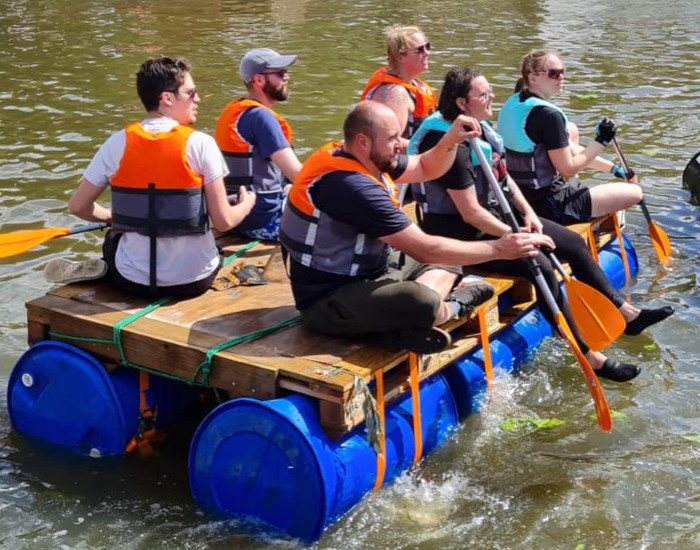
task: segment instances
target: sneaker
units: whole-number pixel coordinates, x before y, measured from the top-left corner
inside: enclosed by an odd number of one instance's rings
[[[64,259],[55,259],[47,263],[44,271],[46,280],[50,282],[66,284],[102,278],[107,272],[107,265],[105,261],[101,259],[91,259],[80,262],[75,262]]]
[[[387,347],[397,349],[405,349],[409,351],[422,354],[428,353],[435,353],[444,349],[451,344],[451,336],[445,330],[436,327],[422,328],[405,329],[376,333],[377,342]]]
[[[639,366],[632,364],[619,362],[608,357],[601,368],[594,371],[598,378],[604,378],[619,382],[625,382],[633,379],[640,374],[641,370]]]
[[[494,294],[494,287],[488,283],[479,281],[480,282],[470,283],[465,286],[461,286],[456,289],[447,297],[446,301],[458,303],[458,312],[457,317],[461,317],[474,311],[475,308],[492,297]]]
[[[650,309],[642,309],[637,318],[627,323],[624,334],[630,336],[634,336],[639,334],[648,327],[665,319],[674,313],[674,309],[670,306],[660,307],[662,308]]]

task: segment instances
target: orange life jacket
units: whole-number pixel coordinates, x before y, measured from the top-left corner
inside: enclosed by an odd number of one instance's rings
[[[218,120],[215,130],[215,139],[220,149],[225,152],[238,153],[250,153],[252,146],[240,136],[237,130],[237,122],[242,113],[246,110],[254,107],[266,109],[274,115],[280,124],[283,133],[290,144],[292,143],[292,131],[291,127],[285,119],[278,113],[255,100],[246,98],[231,101],[225,108]]]
[[[388,67],[381,67],[374,72],[370,78],[361,96],[361,100],[371,99],[373,93],[380,85],[387,84],[394,84],[399,85],[405,88],[415,103],[415,107],[409,121],[406,137],[410,137],[424,119],[436,110],[437,102],[437,96],[435,90],[428,84],[422,80],[417,78],[409,82],[403,80],[388,72]]]
[[[246,231],[265,227],[273,220],[279,218],[284,197],[283,189],[287,182],[285,175],[278,166],[262,153],[259,147],[246,141],[239,133],[238,126],[241,117],[248,109],[259,108],[264,109],[273,114],[279,123],[283,134],[291,146],[292,140],[292,131],[290,126],[282,116],[255,100],[245,98],[232,101],[226,107],[217,121],[215,132],[215,138],[227,164],[229,174],[223,179],[228,195],[238,194],[241,185],[255,191],[257,197],[254,209],[236,229]]]
[[[390,248],[380,240],[359,232],[356,227],[333,219],[315,206],[311,195],[312,186],[324,176],[332,172],[346,172],[363,174],[374,181],[386,191],[395,205],[399,209],[398,188],[388,174],[383,174],[378,178],[372,174],[357,160],[336,154],[342,149],[341,143],[327,143],[306,160],[291,190],[280,228],[280,241],[294,260],[306,266],[332,273],[351,276],[375,276],[378,269],[385,267]]]
[[[177,125],[170,132],[154,133],[146,132],[138,121],[126,126],[126,146],[118,168],[110,180],[112,195],[112,228],[117,231],[132,231],[151,236],[170,236],[204,234],[209,228],[206,204],[203,192],[203,177],[192,169],[186,158],[186,141],[194,130],[188,126]]]

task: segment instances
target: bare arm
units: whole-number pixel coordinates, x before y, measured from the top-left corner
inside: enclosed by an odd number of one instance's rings
[[[510,227],[494,216],[479,203],[475,188],[476,187],[472,186],[468,188],[456,190],[452,189],[448,189],[447,191],[458,210],[464,222],[486,233],[497,237],[505,235],[511,232]]]
[[[605,173],[611,173],[614,163],[600,156],[596,156],[594,160],[586,167],[592,169]],[[583,147],[577,144],[571,144],[572,149],[576,152],[582,151]],[[636,175],[633,176],[633,177],[625,181],[633,183],[639,183]]]
[[[399,122],[400,127],[405,131],[409,119],[415,108],[415,103],[406,89],[400,85],[394,84],[382,84],[376,88],[370,99],[384,104],[391,108],[395,113]],[[409,140],[401,137],[401,152],[406,153]]]
[[[509,187],[513,194],[512,203],[516,210],[522,214],[524,223],[524,230],[541,233],[543,227],[542,223],[530,204],[525,198],[516,182],[509,176],[507,176],[508,187]]]
[[[498,259],[515,259],[525,257],[532,257],[537,255],[538,247],[543,246],[554,248],[554,242],[548,237],[540,234],[522,233],[509,234],[496,240],[480,241],[463,241],[426,234],[417,225],[413,224],[408,227],[394,234],[381,238],[382,241],[407,254],[422,263],[437,264],[452,266],[471,265]]]
[[[602,172],[609,173],[613,167],[613,163],[607,160],[600,156],[596,156],[587,166],[587,168],[597,170]],[[578,154],[585,150],[581,145],[572,143],[570,145],[574,154]]]
[[[255,203],[255,194],[249,191],[243,185],[240,188],[237,204],[231,205],[228,201],[224,184],[222,178],[218,178],[205,186],[204,189],[208,212],[213,224],[214,228],[219,231],[227,231],[240,224],[251,211]]]
[[[274,164],[278,166],[282,172],[290,182],[294,182],[301,168],[302,164],[297,157],[294,151],[291,147],[287,147],[278,150],[271,154],[270,158]]]
[[[594,141],[585,148],[571,144],[561,148],[548,151],[548,155],[552,163],[556,169],[565,179],[569,179],[575,176],[582,170],[592,164],[598,156],[604,149],[603,145],[596,141]],[[578,152],[573,147],[580,148]]]
[[[111,223],[112,217],[111,210],[98,204],[97,200],[105,189],[96,186],[83,178],[68,204],[68,212],[86,221]]]
[[[455,120],[448,130],[434,147],[419,155],[410,155],[406,170],[396,181],[400,183],[409,183],[433,180],[443,175],[454,163],[458,144],[464,141],[481,135],[481,127],[478,121],[472,117],[460,115]]]

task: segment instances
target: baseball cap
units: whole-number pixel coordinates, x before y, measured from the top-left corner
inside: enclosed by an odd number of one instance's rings
[[[251,50],[246,53],[241,61],[239,72],[241,78],[246,84],[251,81],[255,74],[259,74],[268,69],[280,69],[285,68],[293,64],[297,60],[297,55],[281,55],[277,52],[268,48],[260,48]]]

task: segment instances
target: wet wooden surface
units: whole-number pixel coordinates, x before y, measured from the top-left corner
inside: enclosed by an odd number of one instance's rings
[[[129,317],[143,311],[151,302],[126,296],[107,282],[79,283],[53,288],[44,296],[27,303],[29,344],[48,339],[63,340],[94,355],[110,370],[127,363],[223,390],[231,398],[245,396],[266,400],[296,392],[319,399],[322,423],[329,434],[338,437],[363,421],[362,397],[354,392],[356,376],[371,384],[375,371],[382,370],[386,379],[385,393],[389,402],[408,389],[407,352],[380,347],[363,338],[335,338],[314,333],[298,324],[278,329],[258,338],[223,349],[212,356],[208,376],[203,368],[208,351],[240,338],[283,325],[298,317],[278,244],[260,243],[223,268],[221,275],[240,265],[254,265],[262,270],[268,284],[256,286],[239,286],[225,290],[211,290],[196,298],[170,301],[123,326],[117,343],[114,326]],[[534,292],[527,281],[498,277],[487,277],[498,295],[482,306],[489,312],[489,332],[493,334],[533,304]],[[424,379],[479,345],[476,315],[452,322],[446,327],[453,335],[453,345],[439,353],[421,356],[419,363],[420,378]],[[246,243],[230,237],[220,237],[219,242],[227,255],[234,253]],[[497,298],[507,294],[510,308],[499,312]],[[585,236],[588,228],[583,225],[576,228]],[[607,242],[601,232],[599,247]]]

